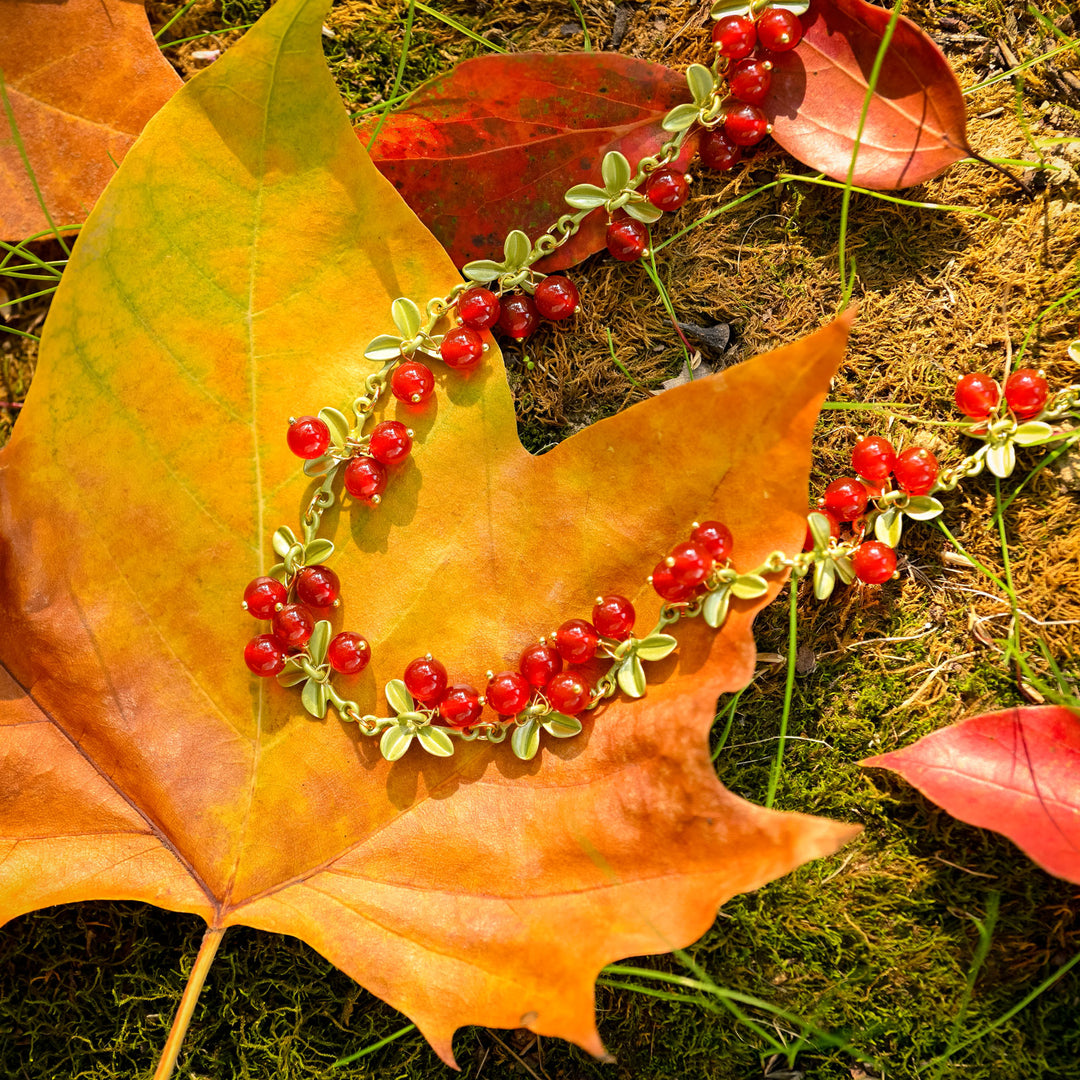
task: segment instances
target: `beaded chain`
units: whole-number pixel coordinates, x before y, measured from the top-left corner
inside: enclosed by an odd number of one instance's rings
[[[542,731],[555,738],[573,737],[583,729],[580,718],[620,691],[634,699],[646,694],[645,664],[670,656],[679,642],[664,630],[681,619],[701,617],[711,629],[724,625],[732,598],[751,600],[767,594],[769,577],[788,571],[795,580],[812,573],[816,597],[827,598],[838,581],[880,584],[896,575],[896,554],[904,519],[929,520],[944,510],[935,496],[987,468],[998,477],[1012,474],[1016,446],[1033,446],[1065,436],[1055,422],[1076,415],[1080,386],[1050,396],[1043,374],[1028,369],[1012,372],[1003,390],[985,374],[965,375],[956,386],[956,404],[970,421],[963,430],[984,444],[955,468],[941,471],[932,452],[916,445],[898,452],[882,437],[861,438],[851,454],[855,475],[832,481],[809,516],[804,551],[792,557],[773,551],[761,566],[741,573],[732,566],[733,536],[721,521],[694,522],[688,537],[659,562],[647,580],[664,602],[656,623],[644,636],[634,636],[636,612],[628,597],[613,594],[597,597],[589,620],[574,617],[523,649],[517,670],[487,673],[484,694],[466,682],[451,683],[445,666],[430,653],[418,657],[383,688],[392,716],[368,715],[336,690],[333,675],[356,675],[367,667],[372,651],[364,636],[351,630],[333,634],[326,613],[340,604],[341,581],[327,564],[335,544],[319,534],[324,513],[336,503],[339,485],[355,501],[376,509],[395,469],[412,453],[414,432],[398,420],[376,421],[376,409],[386,390],[408,406],[422,407],[434,393],[434,373],[417,357],[438,358],[455,373],[477,368],[489,347],[482,335],[496,328],[515,341],[529,337],[542,319],[562,322],[579,310],[578,288],[564,275],[544,275],[535,265],[574,236],[586,216],[601,207],[608,216],[607,249],[618,260],[632,262],[648,254],[648,226],[687,201],[690,179],[674,166],[691,132],[699,135],[698,156],[708,168],[728,170],[771,130],[760,107],[768,93],[772,67],[767,55],[796,47],[808,2],[752,5],[720,0],[713,7],[715,60],[711,69],[694,63],[685,73],[693,102],[674,107],[662,122],[671,139],[635,167],[618,151],[606,153],[601,166],[602,185],[576,184],[563,197],[572,209],[534,241],[518,229],[506,236],[502,261],[477,260],[462,267],[466,281],[421,307],[405,296],[392,301],[390,317],[398,333],[378,335],[365,349],[365,358],[381,364],[351,403],[352,420],[333,406],[288,421],[287,441],[309,478],[322,479],[302,515],[299,535],[286,525],[275,530],[271,544],[280,561],[246,587],[243,607],[256,619],[270,621],[270,630],[249,640],[243,655],[251,672],[300,689],[302,706],[315,718],[333,710],[367,736],[377,736],[382,755],[393,762],[415,742],[433,756],[452,756],[456,740],[509,741],[519,759],[535,757]],[[582,675],[582,664],[609,662],[595,682]]]

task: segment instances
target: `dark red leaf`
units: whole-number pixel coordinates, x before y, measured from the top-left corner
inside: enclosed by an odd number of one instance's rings
[[[970,718],[928,736],[907,748],[865,760],[860,764],[895,770],[926,796],[961,821],[1003,833],[1049,873],[1080,884],[1080,717],[1059,705],[1016,709]]]
[[[407,110],[388,117],[371,152],[376,164],[459,265],[477,258],[502,258],[502,239],[515,227],[535,237],[572,209],[563,201],[564,192],[576,183],[601,183],[600,164],[605,152],[618,149],[632,162],[655,153],[670,136],[659,124],[673,106],[691,100],[684,77],[665,67],[613,53],[525,54],[476,57],[428,83],[411,98]],[[570,266],[605,246],[606,217],[600,209],[587,217],[577,235],[541,264],[546,272]],[[356,129],[365,146],[376,128],[376,120],[368,120]],[[693,151],[689,139],[679,166],[684,169]]]
[[[813,0],[810,12],[802,17],[806,34],[795,51],[775,55],[771,94],[765,103],[777,143],[802,162],[838,180],[846,180],[871,70],[891,14],[862,0]],[[876,189],[902,188],[929,180],[969,153],[964,102],[959,85],[941,50],[913,23],[901,16],[882,67],[861,140],[854,177],[855,184]]]

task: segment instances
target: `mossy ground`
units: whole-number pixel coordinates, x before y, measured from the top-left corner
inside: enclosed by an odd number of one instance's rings
[[[777,1042],[799,1050],[793,1061],[771,1057],[761,1036],[716,1007],[716,997],[680,1003],[600,986],[600,1030],[617,1063],[601,1064],[566,1044],[520,1032],[463,1031],[455,1046],[465,1077],[700,1077],[712,1080],[933,1077],[957,1022],[960,1040],[999,1017],[1080,949],[1080,889],[1044,874],[1000,836],[959,824],[889,774],[859,769],[859,759],[901,745],[967,715],[1025,703],[1014,669],[1000,660],[1009,611],[995,586],[959,560],[940,530],[921,524],[904,537],[901,579],[884,587],[843,589],[825,604],[798,597],[799,666],[777,806],[861,823],[866,831],[843,851],[724,906],[713,929],[684,956],[641,960],[646,967],[689,975],[693,963],[719,985],[764,999],[844,1038],[855,1051],[808,1047],[790,1022],[748,1009]],[[947,464],[967,452],[950,421],[952,385],[967,370],[997,373],[1035,325],[1027,357],[1059,385],[1077,379],[1063,345],[1078,333],[1076,301],[1046,309],[1080,285],[1079,147],[1047,142],[1080,136],[1074,53],[970,95],[970,141],[986,156],[1048,160],[1054,170],[1028,174],[1038,193],[1033,202],[983,165],[963,163],[905,197],[982,210],[996,219],[855,199],[847,247],[857,258],[860,316],[833,400],[888,409],[823,413],[813,490],[847,470],[847,453],[859,433],[881,433],[929,444]],[[202,931],[196,920],[137,905],[97,903],[47,910],[11,922],[0,937],[0,1068],[7,1077],[112,1080],[150,1075]],[[236,928],[226,936],[187,1038],[180,1075],[196,1078],[428,1077],[444,1069],[414,1031],[342,1069],[330,1063],[401,1029],[404,1020],[293,939]],[[827,320],[838,304],[839,192],[791,182],[705,224],[657,254],[657,272],[683,322],[731,324],[735,345],[705,362],[726,364],[781,344]],[[684,351],[644,270],[595,257],[573,273],[588,300],[574,324],[549,328],[508,357],[525,445],[539,452],[573,429],[639,399],[684,366]],[[1076,482],[1056,465],[1039,472],[1004,513],[1025,646],[1044,679],[1036,636],[1073,680],[1080,654],[1080,541]],[[941,1075],[1012,1080],[1080,1077],[1080,968],[942,1067]],[[716,729],[718,773],[732,791],[762,802],[775,750],[787,645],[786,596],[758,619],[759,675]],[[1056,38],[1032,13],[995,0],[948,3],[919,0],[905,10],[943,43],[967,87],[1004,68],[1002,47],[1023,62],[1048,50]],[[391,94],[405,5],[345,0],[334,8],[326,50],[349,107],[358,112]],[[619,33],[621,51],[680,66],[702,56],[704,9],[635,0],[581,5],[592,41],[603,48]],[[438,8],[503,48],[566,50],[584,43],[574,4],[454,1]],[[184,75],[206,64],[194,51],[227,46],[266,5],[260,0],[199,0],[169,29],[168,40],[210,34],[168,51]],[[979,477],[948,499],[947,525],[968,553],[1000,575],[1003,566],[993,478]],[[689,207],[658,230],[658,239],[774,178],[778,171],[809,172],[777,151],[762,151],[729,176],[700,174]],[[421,11],[405,67],[404,90],[486,48]],[[0,354],[5,401],[20,401],[29,382],[34,347],[5,335]],[[965,982],[995,893],[1001,904],[989,951],[962,1017]],[[1074,35],[1065,4],[1041,0],[1040,12]],[[177,0],[150,0],[150,15],[159,26],[182,6]],[[1041,458],[1031,451],[1001,493],[1006,498]],[[33,332],[46,308],[40,303],[9,321]],[[606,330],[629,377],[610,360]]]

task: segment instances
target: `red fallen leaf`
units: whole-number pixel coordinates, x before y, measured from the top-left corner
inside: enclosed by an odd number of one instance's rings
[[[961,821],[1004,834],[1050,874],[1080,884],[1080,717],[1059,705],[1013,709],[971,718],[938,731],[903,749],[864,760],[861,765],[893,769],[944,810]]]
[[[150,31],[142,0],[66,0],[62,3],[33,0],[4,0],[0,21],[0,64],[17,129],[49,212],[56,225],[83,222],[143,126],[180,86],[182,81],[162,55]],[[0,237],[14,241],[44,231],[49,227],[11,133],[8,118],[0,111]]]
[[[406,109],[387,118],[371,151],[374,162],[459,265],[475,259],[502,258],[503,238],[516,227],[535,237],[572,209],[562,200],[566,190],[578,182],[600,183],[600,163],[606,151],[619,150],[632,162],[655,153],[670,136],[659,124],[672,107],[691,100],[684,76],[665,67],[613,53],[522,54],[473,58],[418,89]],[[606,218],[599,209],[584,219],[578,233],[539,266],[548,272],[573,265],[605,246]],[[355,129],[366,147],[378,122],[370,119]],[[694,151],[689,139],[677,165],[684,170]]]
[[[777,143],[805,164],[841,181],[846,179],[871,71],[891,13],[862,0],[812,0],[810,11],[802,17],[805,34],[795,51],[775,55],[771,94],[765,104]],[[885,58],[859,146],[854,183],[876,189],[900,188],[927,181],[970,153],[966,136],[966,114],[960,87],[943,53],[913,22],[901,16]]]

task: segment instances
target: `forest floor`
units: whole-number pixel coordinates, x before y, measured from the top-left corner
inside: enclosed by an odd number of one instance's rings
[[[1045,653],[1074,681],[1080,673],[1080,454],[1074,449],[1043,467],[1046,451],[1025,451],[1011,480],[979,476],[948,498],[944,521],[957,545],[932,523],[912,526],[901,545],[900,578],[882,587],[850,586],[819,603],[804,582],[798,597],[797,677],[777,806],[860,823],[865,832],[844,850],[725,905],[711,931],[683,955],[637,960],[637,966],[696,979],[705,989],[612,973],[597,990],[601,1033],[616,1062],[603,1065],[570,1045],[528,1033],[466,1029],[454,1045],[465,1078],[699,1077],[703,1080],[935,1080],[939,1077],[1080,1080],[1080,971],[1071,972],[992,1030],[985,1031],[1080,951],[1080,888],[1044,874],[1004,838],[957,823],[894,776],[856,763],[968,716],[1037,701],[1041,691],[1001,661],[1011,605],[976,564],[1002,574],[1004,553],[993,515],[1002,511],[1025,648],[1032,667],[1051,684]],[[849,469],[850,447],[864,433],[923,443],[948,465],[971,450],[956,429],[952,393],[958,376],[976,370],[998,377],[1020,352],[1057,387],[1078,380],[1065,346],[1080,334],[1080,68],[1075,50],[995,81],[995,77],[1080,36],[1080,17],[1053,0],[1028,7],[990,0],[914,0],[903,8],[949,55],[967,95],[970,143],[985,157],[1030,162],[1015,167],[1036,197],[980,162],[963,162],[902,198],[970,211],[917,207],[857,195],[847,225],[847,249],[857,257],[858,322],[819,429],[811,496]],[[688,354],[647,269],[596,256],[571,272],[586,301],[577,319],[545,327],[524,347],[506,349],[524,445],[539,453],[582,426],[644,398],[687,367],[709,371],[782,345],[830,320],[840,303],[840,192],[796,179],[724,208],[782,174],[811,175],[776,148],[763,147],[728,175],[697,170],[692,199],[677,220],[659,226],[659,240],[701,218],[700,226],[656,252],[656,274],[681,323],[728,328],[730,345]],[[130,903],[53,908],[15,920],[0,933],[0,1066],[7,1077],[115,1080],[146,1075],[167,1030],[200,929],[195,920]],[[340,1069],[331,1063],[405,1029],[407,1022],[295,940],[237,928],[225,939],[187,1041],[182,1076],[204,1078],[432,1077],[444,1069],[414,1029]],[[510,0],[447,0],[438,11],[502,50],[569,51],[590,44],[681,68],[708,55],[707,8],[642,0],[527,3]],[[745,692],[719,702],[714,756],[721,781],[742,797],[761,803],[775,751],[788,645],[786,592],[756,622],[760,669]],[[340,0],[328,20],[327,55],[349,111],[364,115],[391,94],[407,4]],[[259,0],[197,0],[166,32],[166,54],[185,78],[210,63],[265,7]],[[407,90],[489,48],[418,6],[401,89]],[[33,373],[34,343],[0,334],[3,400],[21,402]],[[38,333],[46,302],[2,310],[9,326]],[[149,0],[152,25],[162,27],[184,4]],[[773,1007],[737,1004],[726,991],[749,995]],[[0,407],[0,438],[17,412]],[[10,301],[22,286],[2,280]]]

